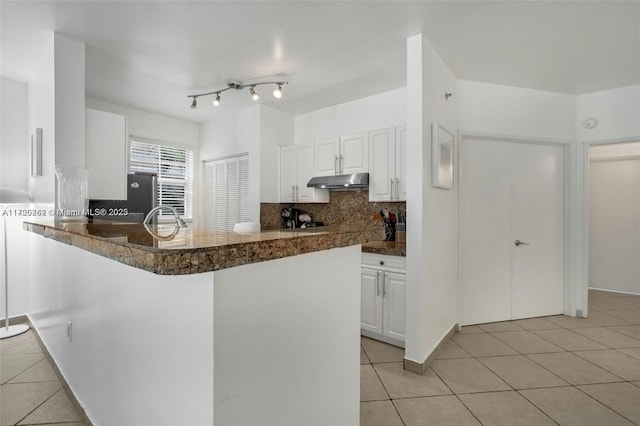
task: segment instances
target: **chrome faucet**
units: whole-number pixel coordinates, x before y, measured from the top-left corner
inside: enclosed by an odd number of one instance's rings
[[[152,209],[146,216],[143,222],[146,226],[148,224],[154,214],[158,212],[163,209],[169,210],[173,212],[176,222],[177,226],[180,228],[186,228],[187,225],[177,212],[176,209],[170,206],[163,205],[159,205]]]

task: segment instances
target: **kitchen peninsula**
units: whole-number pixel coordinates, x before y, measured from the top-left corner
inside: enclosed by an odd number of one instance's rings
[[[324,425],[329,424],[358,425],[359,416],[360,244],[380,238],[379,228],[324,228],[320,231],[270,231],[252,234],[208,233],[191,228],[180,229],[172,238],[151,236],[142,225],[99,223],[75,224],[25,222],[31,249],[29,291],[37,295],[29,317],[91,421],[97,425],[247,425]],[[165,236],[171,229],[159,228],[156,233]]]

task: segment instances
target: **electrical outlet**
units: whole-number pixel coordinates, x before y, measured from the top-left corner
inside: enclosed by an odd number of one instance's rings
[[[66,327],[67,329],[67,338],[70,343],[72,340],[72,323],[71,321],[67,321]]]

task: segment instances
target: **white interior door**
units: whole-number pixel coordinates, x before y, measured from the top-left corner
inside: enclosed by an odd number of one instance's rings
[[[513,246],[512,318],[521,318],[558,314],[563,312],[563,161],[562,148],[558,146],[515,144],[513,157],[514,185],[513,226],[515,240],[524,241],[527,245]]]
[[[476,324],[503,320],[511,318],[511,294],[512,216],[511,210],[512,198],[512,164],[508,159],[511,155],[511,145],[502,142],[484,141],[463,141],[460,154],[461,174],[460,225],[461,234],[460,255],[460,277],[462,288],[461,302],[462,324]]]
[[[464,140],[461,147],[460,242],[461,324],[474,324],[563,313],[563,189],[562,148],[553,146],[489,141]],[[526,243],[515,246],[516,239]]]

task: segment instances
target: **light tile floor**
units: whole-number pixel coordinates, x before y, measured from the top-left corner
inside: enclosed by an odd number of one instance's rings
[[[423,376],[406,372],[401,368],[405,350],[363,337],[361,341],[361,390],[360,421],[362,426],[425,425],[586,425],[603,426],[640,424],[640,297],[592,290],[589,294],[589,319],[579,319],[562,316],[545,317],[463,327],[440,352],[438,357]]]
[[[423,376],[407,372],[402,367],[405,350],[366,338],[361,339],[361,426],[424,425],[589,425],[640,425],[640,297],[596,291],[589,291],[590,319],[578,319],[561,316],[529,319],[464,327],[441,351],[438,357]],[[83,425],[82,416],[74,408],[31,332],[0,341],[0,425]]]
[[[2,426],[11,425],[48,425],[83,426],[83,421],[82,415],[76,411],[66,394],[53,369],[45,357],[34,336],[33,331],[29,331],[11,338],[0,340],[0,422]]]

